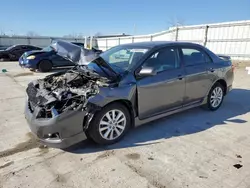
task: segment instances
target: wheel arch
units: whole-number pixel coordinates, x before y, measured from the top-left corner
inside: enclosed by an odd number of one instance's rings
[[[214,83],[212,87],[216,84],[218,83],[223,86],[224,97],[227,93],[227,83],[224,79],[220,79],[218,80]]]
[[[132,102],[128,100],[124,99],[118,99],[116,100],[115,100],[106,104],[101,108],[103,108],[107,106],[112,104],[117,103],[121,104],[127,108],[131,117],[130,120],[131,118],[131,127],[134,127],[135,123],[134,121],[135,119],[135,112],[133,108]]]
[[[51,60],[46,58],[47,59],[43,59],[39,60],[36,66],[36,69],[39,69],[39,64],[43,61],[49,61],[51,64],[53,68],[53,64]]]

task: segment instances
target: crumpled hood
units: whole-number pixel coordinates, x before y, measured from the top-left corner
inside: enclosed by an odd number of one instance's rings
[[[98,59],[102,59],[102,58],[98,56],[100,55],[93,50],[86,49],[66,41],[60,40],[55,40],[57,41],[53,41],[51,45],[50,45],[58,55],[72,62],[77,65],[86,65],[90,62]],[[112,68],[108,63],[103,60],[101,61],[95,61],[99,66],[103,66],[108,69],[116,75],[117,75],[116,71],[112,69]]]
[[[98,57],[96,53],[92,50],[85,49],[81,47],[71,43],[64,41],[60,40],[56,40],[55,42],[54,40],[50,46],[56,51],[56,53],[59,55],[66,59],[67,59],[77,65],[87,65],[88,63],[89,62],[97,58]]]

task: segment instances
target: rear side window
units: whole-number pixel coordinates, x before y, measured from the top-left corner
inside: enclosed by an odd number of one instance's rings
[[[183,60],[185,64],[185,66],[191,66],[203,64],[211,62],[211,60],[209,56],[204,52],[202,50],[191,48],[182,48],[183,58]]]
[[[178,56],[178,52],[177,48],[166,47],[166,48],[161,49],[156,51],[150,58],[146,60],[143,66],[146,67],[152,67],[157,73],[168,70],[176,69],[180,67],[180,64]]]

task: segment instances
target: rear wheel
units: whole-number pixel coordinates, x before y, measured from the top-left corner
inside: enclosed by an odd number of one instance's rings
[[[7,55],[5,55],[1,57],[0,60],[1,61],[10,61],[10,57]]]
[[[38,68],[40,72],[47,72],[51,71],[52,67],[52,65],[51,61],[47,60],[43,60],[39,63]]]
[[[105,107],[93,117],[93,119],[90,124],[88,132],[89,135],[96,143],[104,145],[112,144],[118,141],[126,134],[129,129],[131,120],[130,114],[127,108],[121,104],[119,103],[114,103]]]
[[[223,101],[224,97],[224,90],[223,86],[219,83],[216,83],[211,89],[208,96],[207,103],[207,108],[212,111],[214,111],[218,109],[221,105]]]

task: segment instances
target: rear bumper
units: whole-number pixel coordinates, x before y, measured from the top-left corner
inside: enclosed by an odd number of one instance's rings
[[[30,111],[28,102],[26,102],[25,111],[25,117],[28,123],[32,133],[40,140],[40,142],[50,147],[59,148],[66,148],[79,142],[86,139],[86,135],[83,129],[83,120],[86,113],[83,111],[68,111],[54,117],[46,119],[37,119],[36,116],[39,110],[39,107],[36,107],[33,113]]]

